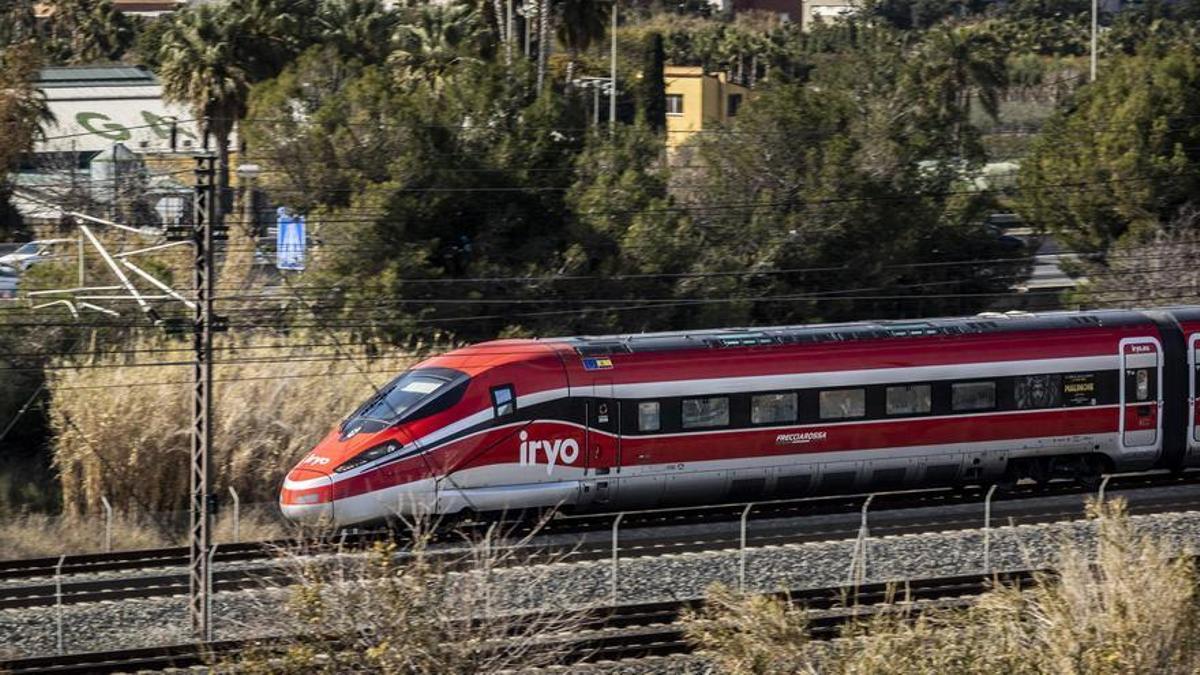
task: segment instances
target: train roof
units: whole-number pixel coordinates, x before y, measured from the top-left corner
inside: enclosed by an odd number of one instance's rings
[[[987,313],[966,317],[761,327],[749,327],[649,333],[547,338],[539,341],[566,345],[582,356],[600,356],[625,353],[840,342],[874,339],[969,335],[1060,329],[1118,327],[1150,323],[1151,319],[1139,310],[1098,310],[1081,312],[1030,313],[1024,312]],[[1165,309],[1181,320],[1200,320],[1200,308]]]

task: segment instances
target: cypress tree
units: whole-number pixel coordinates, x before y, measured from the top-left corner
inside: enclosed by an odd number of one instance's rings
[[[666,125],[666,92],[664,71],[665,65],[665,55],[663,38],[660,32],[651,32],[644,38],[642,58],[642,80],[640,90],[640,111],[643,122],[656,132],[664,132]]]

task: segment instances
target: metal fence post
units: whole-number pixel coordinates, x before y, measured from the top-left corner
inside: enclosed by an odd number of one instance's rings
[[[866,542],[868,535],[868,509],[875,495],[871,493],[867,498],[862,506],[860,528],[855,543],[849,574],[848,584],[859,586],[866,577],[867,557],[867,549]]]
[[[985,498],[983,542],[983,565],[985,575],[991,571],[990,562],[990,533],[991,511],[991,504],[992,498],[998,486],[994,484],[990,486]]]
[[[67,555],[63,554],[60,557],[56,566],[55,576],[56,598],[56,623],[57,645],[57,653],[60,655],[64,654],[63,619],[62,610],[62,569]]]
[[[230,486],[228,490],[231,495],[233,502],[233,542],[240,542],[240,503],[239,496],[234,487]]]
[[[750,503],[745,506],[741,515],[740,528],[739,570],[739,592],[745,593],[746,559],[747,525],[748,515],[754,504]]]
[[[207,571],[205,600],[206,604],[206,613],[210,619],[205,624],[205,629],[204,640],[207,642],[213,642],[213,636],[212,603],[213,593],[213,561],[219,545],[214,543],[208,551]]]
[[[1098,504],[1102,507],[1105,499],[1106,488],[1109,481],[1112,476],[1108,474],[1103,477],[1103,478],[1098,491]]]
[[[105,552],[111,552],[112,517],[113,517],[113,513],[111,505],[107,497],[101,495],[102,504],[105,510],[106,515],[105,532]]]
[[[616,606],[618,591],[618,531],[620,523],[625,514],[622,512],[617,515],[614,521],[612,528],[612,549],[611,572],[611,602],[612,606]]]
[[[483,561],[485,568],[484,603],[484,616],[489,616],[491,603],[492,591],[492,567],[493,563],[491,546],[493,533],[499,523],[493,523],[488,529],[485,535],[483,545],[484,557]]]

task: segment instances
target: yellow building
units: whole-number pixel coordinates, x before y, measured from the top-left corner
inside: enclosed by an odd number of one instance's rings
[[[728,122],[737,115],[740,108],[751,96],[751,90],[745,86],[729,81],[726,73],[707,73],[700,66],[666,66],[664,73],[666,88],[667,145],[672,148],[680,145],[698,131]]]

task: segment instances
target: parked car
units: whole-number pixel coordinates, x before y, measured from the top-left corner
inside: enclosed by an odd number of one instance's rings
[[[17,289],[19,281],[20,273],[16,268],[5,265],[0,265],[0,299],[8,299],[15,298],[17,294]]]
[[[14,251],[0,257],[0,265],[15,268],[20,271],[24,271],[34,264],[60,258],[65,254],[64,245],[76,243],[74,239],[48,239],[46,240],[34,240],[21,245]]]

